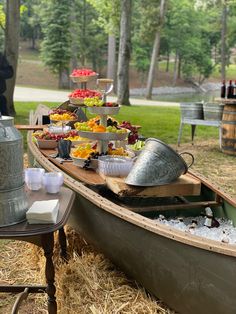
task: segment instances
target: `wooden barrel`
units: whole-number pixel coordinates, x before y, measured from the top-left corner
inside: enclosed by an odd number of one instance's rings
[[[222,137],[222,152],[223,152],[230,155],[236,155],[236,105],[234,105],[226,104],[224,107],[222,121],[221,127]]]
[[[203,103],[201,102],[197,103],[180,103],[181,114],[182,118],[197,119],[203,119]]]

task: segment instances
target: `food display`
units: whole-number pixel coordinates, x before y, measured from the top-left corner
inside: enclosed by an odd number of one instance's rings
[[[113,102],[104,102],[103,100],[96,96],[97,97],[94,97],[84,98],[84,104],[88,107],[118,107],[118,104]]]
[[[97,77],[99,75],[96,72],[90,69],[86,68],[81,68],[83,69],[74,69],[71,74],[70,76],[73,82],[76,83],[85,83]]]
[[[53,121],[63,121],[61,122],[68,121],[73,121],[77,120],[77,116],[76,113],[63,109],[58,108],[58,109],[53,109],[49,115],[50,120]]]
[[[143,149],[145,145],[145,142],[140,140],[137,140],[134,144],[126,145],[127,150],[131,151],[135,153],[135,155],[139,155]]]
[[[86,159],[90,158],[95,156],[95,154],[98,154],[97,147],[97,146],[98,145],[94,144],[85,143],[78,146],[73,150],[72,149],[71,156],[74,157]]]
[[[109,125],[110,126],[106,126],[106,127],[100,124],[97,124],[93,119],[86,122],[76,122],[75,125],[76,130],[80,131],[89,132],[93,132],[104,133],[102,132],[108,133],[127,134],[127,129]]]
[[[126,121],[120,123],[111,116],[119,113],[120,107],[117,103],[106,101],[106,95],[111,92],[113,85],[113,81],[109,79],[98,79],[97,87],[100,91],[87,88],[87,82],[92,78],[98,75],[95,71],[85,68],[83,69],[74,69],[70,76],[74,83],[81,83],[81,88],[78,88],[69,94],[69,100],[68,107],[79,106],[86,107],[89,112],[97,116],[86,121],[79,121],[79,116],[69,110],[63,109],[55,109],[50,114],[50,121],[55,123],[50,126],[57,126],[61,121],[61,128],[68,121],[74,121],[73,126],[75,129],[68,132],[49,132],[48,130],[40,133],[34,133],[34,136],[37,141],[52,141],[56,142],[61,139],[72,141],[73,147],[70,154],[74,164],[80,167],[96,169],[98,166],[98,156],[109,155],[112,159],[118,156],[126,158],[131,158],[135,156],[125,148],[125,144],[128,144],[128,138],[131,133],[131,142],[135,140],[136,128]]]
[[[75,134],[78,135],[76,130],[72,130],[66,133],[53,133],[47,130],[42,130],[44,131],[37,131],[32,134],[33,138],[37,141],[50,141],[48,140],[53,141],[51,140],[56,141],[54,142],[61,140],[59,139],[64,139],[75,136]]]
[[[135,144],[138,139],[138,131],[137,127],[133,126],[129,121],[123,121],[119,126],[120,128],[124,128],[130,130],[128,137],[128,144]]]
[[[86,68],[81,68],[83,69],[74,69],[71,74],[71,76],[77,77],[82,76],[97,76],[98,74],[94,71],[90,69]]]
[[[69,94],[69,98],[71,103],[74,104],[84,104],[84,99],[92,97],[90,98],[96,97],[100,98],[102,96],[101,93],[95,90],[87,89],[76,89],[71,93]]]

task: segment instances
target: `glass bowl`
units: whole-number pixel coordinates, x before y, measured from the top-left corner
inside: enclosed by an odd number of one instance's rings
[[[133,166],[133,161],[132,159],[128,157],[118,156],[100,156],[98,159],[98,171],[99,173],[107,176],[118,177],[126,177],[129,173],[131,169]]]

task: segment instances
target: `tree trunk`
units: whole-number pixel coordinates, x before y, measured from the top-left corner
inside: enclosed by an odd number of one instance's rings
[[[158,63],[157,59],[158,60],[160,48],[160,44],[161,32],[164,21],[164,18],[165,0],[161,0],[160,6],[159,21],[158,29],[157,29],[154,41],[152,54],[150,66],[148,76],[147,86],[146,95],[146,99],[151,99],[152,97],[152,92],[153,84],[155,76],[156,68],[156,64]]]
[[[225,71],[226,65],[226,44],[227,26],[227,6],[226,2],[223,2],[222,19],[221,39],[221,79],[224,80],[226,79],[226,75]]]
[[[78,51],[78,43],[77,38],[76,25],[74,22],[76,19],[76,5],[74,1],[72,1],[72,8],[70,17],[71,23],[71,39],[71,53],[70,68],[72,73],[72,70],[77,68],[78,66],[78,57],[77,59]],[[74,89],[77,85],[77,84],[72,82],[72,80],[70,80],[70,89]]]
[[[114,87],[113,91],[116,93],[117,88],[116,87],[117,82],[116,75],[116,39],[114,34],[109,34],[108,37],[108,55],[107,74],[107,78],[113,79],[114,83]]]
[[[117,83],[117,98],[118,96],[117,103],[125,105],[130,105],[129,96],[129,64],[130,60],[131,42],[131,10],[132,0],[122,0],[121,7],[120,33],[119,52],[118,60]]]
[[[178,52],[176,51],[174,64],[174,68],[173,81],[173,86],[177,85],[176,84],[177,78],[178,69],[177,71],[178,67]]]
[[[13,116],[16,114],[14,104],[13,98],[16,79],[17,68],[18,56],[19,45],[20,21],[20,0],[13,1],[6,1],[6,17],[5,40],[5,51],[9,64],[13,67],[14,73],[11,79],[6,80],[7,85],[7,89],[5,93],[7,100],[7,105],[9,114]]]
[[[177,78],[180,79],[181,77],[181,59],[179,56],[178,61],[178,69]]]
[[[167,54],[166,67],[166,72],[169,72],[169,68],[170,58],[170,54],[168,50]]]
[[[70,85],[69,79],[69,75],[68,70],[64,69],[60,71],[59,72],[59,83],[58,85],[59,89],[68,89]]]

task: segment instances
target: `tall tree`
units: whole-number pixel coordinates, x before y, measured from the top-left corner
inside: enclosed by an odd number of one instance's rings
[[[156,32],[153,47],[151,61],[149,70],[148,77],[146,92],[146,97],[147,99],[151,99],[152,95],[153,82],[154,80],[157,64],[158,61],[157,60],[159,56],[160,47],[161,35],[162,27],[164,23],[165,5],[165,1],[167,0],[160,0],[159,20],[158,26]]]
[[[107,64],[107,77],[114,80],[114,89],[116,92],[116,82],[117,64],[117,60],[116,56],[117,54],[117,45],[116,40],[118,33],[119,29],[120,11],[120,0],[86,0],[90,2],[98,13],[98,17],[97,24],[102,27],[108,36]]]
[[[120,30],[119,53],[118,60],[117,83],[117,103],[124,105],[130,105],[129,96],[129,66],[131,51],[131,22],[132,4],[132,0],[121,0],[121,11]]]
[[[5,38],[5,52],[8,60],[10,64],[14,69],[14,73],[12,78],[7,80],[7,89],[5,95],[7,99],[7,103],[8,109],[9,114],[15,116],[15,111],[13,99],[15,85],[17,68],[18,57],[19,45],[20,21],[20,0],[15,0],[13,1],[6,1],[6,15]]]
[[[226,44],[227,26],[227,3],[228,2],[224,1],[222,7],[222,20],[221,37],[221,79],[224,80],[226,79]]]
[[[41,36],[40,14],[39,5],[41,1],[39,0],[21,0],[21,9],[20,30],[20,35],[23,39],[27,39],[30,40],[31,44],[31,48],[34,49],[36,48],[36,40],[40,38]]]
[[[53,72],[59,75],[59,88],[67,88],[69,85],[69,71],[71,52],[71,44],[70,21],[70,1],[66,0],[52,0],[48,1],[44,0],[42,3],[42,14],[43,24],[42,22],[44,37],[41,48],[41,54],[44,62],[51,70]]]

